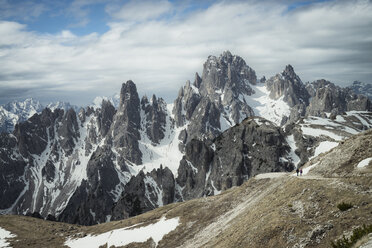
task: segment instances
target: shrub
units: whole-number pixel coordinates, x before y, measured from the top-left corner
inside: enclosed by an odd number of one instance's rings
[[[363,227],[356,228],[353,232],[352,236],[350,238],[346,238],[345,236],[341,239],[340,239],[335,242],[331,242],[331,246],[334,248],[350,248],[360,239],[364,236],[370,233],[372,233],[372,225],[366,226],[367,225],[363,225]]]
[[[339,204],[336,206],[340,209],[338,210],[345,211],[353,207],[353,205],[349,203],[347,203],[343,202]]]

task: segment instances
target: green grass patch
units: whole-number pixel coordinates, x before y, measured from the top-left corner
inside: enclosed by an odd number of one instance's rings
[[[346,238],[345,236],[341,239],[337,240],[336,242],[332,242],[331,245],[334,248],[350,248],[359,240],[366,235],[367,235],[370,233],[372,233],[372,225],[367,225],[369,226],[363,225],[363,227],[356,228],[353,232],[352,236],[350,238]]]
[[[343,203],[338,204],[337,206],[339,210],[344,211],[345,211],[353,207],[353,205],[349,203],[341,202]]]

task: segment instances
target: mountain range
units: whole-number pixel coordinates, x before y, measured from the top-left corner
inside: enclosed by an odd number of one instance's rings
[[[168,204],[208,196],[217,195],[226,190],[240,185],[259,174],[271,172],[289,172],[335,147],[345,139],[372,127],[372,103],[367,96],[355,93],[352,88],[341,88],[326,80],[320,80],[304,84],[291,65],[287,65],[282,72],[267,79],[258,80],[255,71],[240,57],[227,51],[219,56],[209,56],[204,64],[201,76],[196,72],[194,82],[187,81],[180,90],[173,104],[167,104],[161,97],[139,97],[135,83],[130,80],[122,84],[117,108],[114,101],[104,97],[101,103],[77,110],[73,108],[42,108],[30,108],[27,121],[17,123],[11,133],[4,132],[0,134],[0,188],[0,214],[30,214],[51,220],[88,225],[129,218]]]
[[[0,132],[7,132],[9,133],[13,131],[16,124],[22,122],[26,121],[30,118],[35,114],[40,114],[44,108],[48,108],[53,111],[56,109],[62,109],[67,110],[73,108],[76,112],[78,109],[78,107],[67,102],[60,102],[50,103],[44,106],[38,101],[31,98],[29,98],[23,101],[13,101],[1,106],[0,107]]]
[[[286,172],[264,173],[251,178],[240,186],[229,189],[216,196],[199,198],[188,201],[170,204],[131,218],[90,226],[73,225],[60,222],[47,221],[29,217],[13,215],[0,216],[0,229],[4,244],[13,247],[129,247],[193,247],[260,247],[350,247],[369,248],[372,244],[372,236],[367,234],[372,231],[372,179],[372,131],[368,130],[344,140],[336,147],[310,160],[304,167],[302,175],[296,176],[296,172]]]

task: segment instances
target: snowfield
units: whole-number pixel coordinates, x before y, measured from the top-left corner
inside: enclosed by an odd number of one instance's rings
[[[9,244],[6,239],[15,237],[17,236],[8,231],[0,227],[0,248],[3,248],[10,247]]]
[[[178,147],[179,144],[178,137],[180,133],[185,126],[176,128],[172,127],[171,120],[174,116],[172,114],[173,104],[167,104],[167,117],[165,129],[164,138],[160,142],[160,144],[153,144],[146,134],[144,126],[142,128],[141,133],[141,140],[139,140],[139,147],[143,155],[142,160],[142,165],[135,166],[136,171],[137,170],[136,174],[142,169],[145,173],[150,172],[154,169],[158,169],[161,165],[170,169],[176,178],[178,174],[179,163],[183,155]],[[146,119],[144,115],[143,111],[141,111],[141,118],[142,122]],[[144,124],[142,123],[142,127]]]
[[[280,126],[283,117],[286,116],[288,117],[290,114],[290,107],[283,99],[284,96],[276,100],[269,98],[270,91],[267,90],[265,85],[260,86],[256,86],[250,85],[255,92],[255,94],[248,96],[244,96],[246,102],[254,111],[255,115],[262,117],[274,123],[279,126]]]
[[[164,216],[156,223],[152,224],[142,227],[134,228],[140,224],[128,227],[114,230],[104,233],[97,235],[89,235],[83,238],[75,239],[68,239],[65,243],[66,246],[73,248],[98,247],[107,244],[107,247],[116,246],[124,246],[131,243],[136,242],[146,242],[150,238],[152,238],[156,244],[156,246],[163,237],[170,232],[176,229],[179,224],[179,217],[166,220]]]
[[[306,135],[312,136],[314,137],[318,137],[323,136],[321,135],[327,136],[337,141],[340,141],[344,138],[330,131],[325,130],[317,128],[307,127],[302,125],[301,128],[303,134]]]

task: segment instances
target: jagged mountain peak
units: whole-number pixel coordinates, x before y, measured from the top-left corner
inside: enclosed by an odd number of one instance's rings
[[[30,112],[29,116],[27,117],[31,117],[31,112],[34,113],[41,111],[43,107],[39,101],[32,98],[28,98],[23,101],[13,101],[5,105],[5,109],[11,112],[16,114],[27,111]]]
[[[286,65],[286,66],[283,72],[284,73],[294,73],[294,69],[292,65],[290,64]]]
[[[202,81],[202,80],[198,73],[196,71],[195,76],[194,83],[193,83],[196,88],[199,88]]]
[[[292,65],[288,64],[279,76],[279,78],[282,77],[285,79],[283,80],[288,80],[293,84],[300,84],[302,85],[303,83],[298,75],[296,74],[294,69]]]
[[[127,82],[122,84],[122,87],[120,93],[120,99],[119,108],[122,108],[125,103],[132,100],[130,99],[133,97],[135,97],[136,99],[134,100],[135,102],[137,98],[139,99],[137,90],[136,86],[132,80],[128,80]]]
[[[352,85],[348,86],[357,94],[362,94],[367,96],[371,101],[372,99],[372,84],[369,84],[357,81],[354,81]]]

